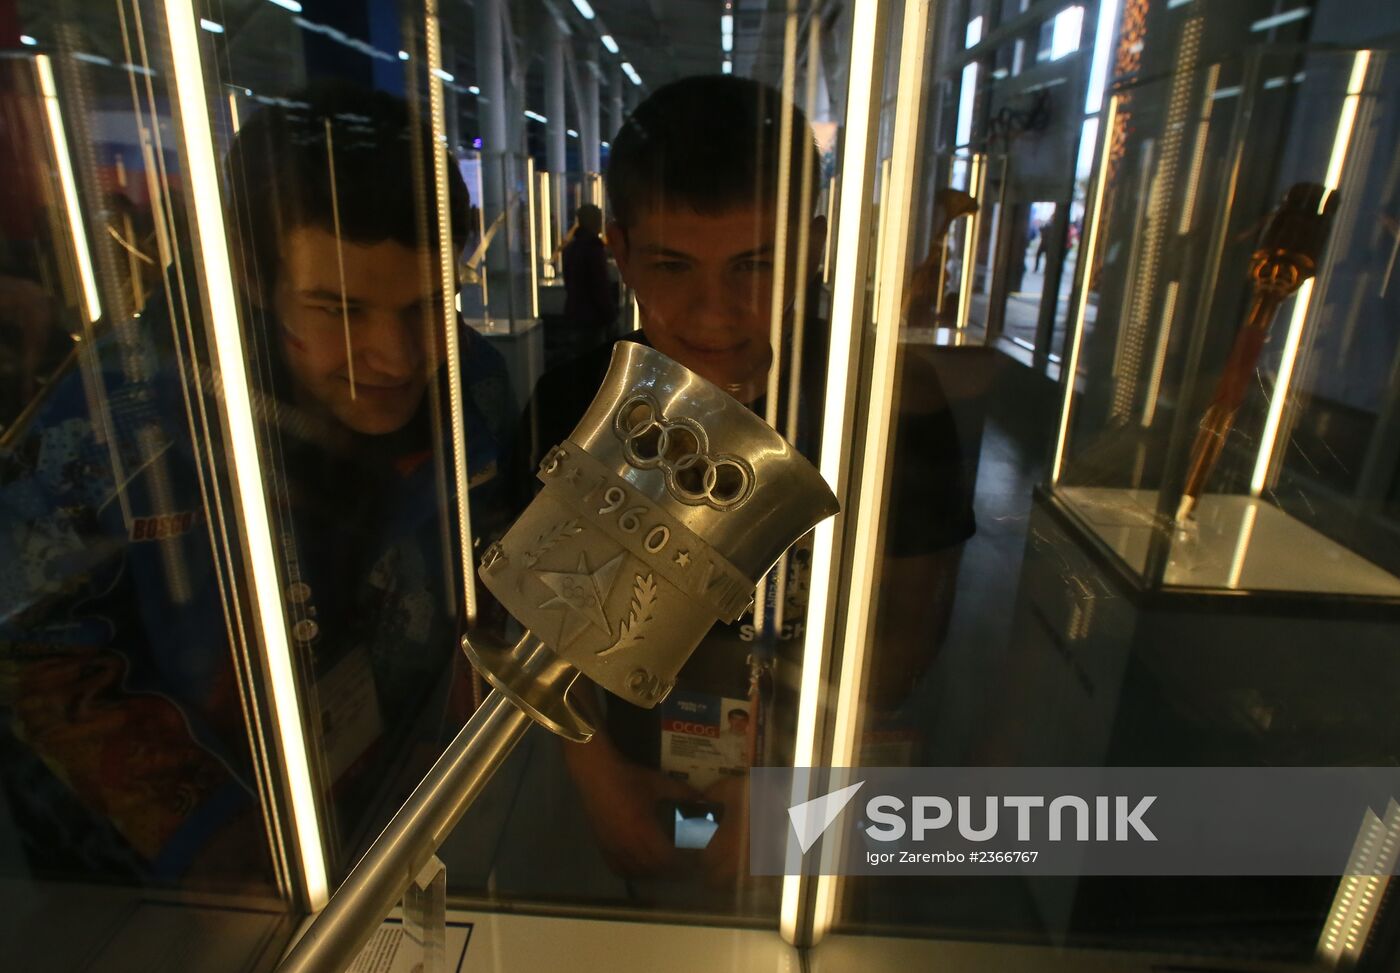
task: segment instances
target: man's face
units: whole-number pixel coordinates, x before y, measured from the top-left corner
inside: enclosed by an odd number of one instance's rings
[[[653,347],[748,403],[763,395],[773,354],[770,342],[776,227],[775,210],[769,206],[737,207],[716,215],[703,215],[686,208],[648,208],[626,227],[613,224],[609,229],[609,242],[624,280],[636,293],[644,328]],[[790,237],[786,293],[793,294],[796,238]],[[812,253],[820,253],[820,240],[813,234]]]
[[[301,393],[355,432],[377,435],[394,432],[406,425],[417,410],[436,360],[435,330],[424,321],[424,300],[434,311],[432,321],[440,317],[441,300],[424,292],[423,252],[391,240],[366,245],[343,239],[338,258],[335,234],[311,225],[291,228],[283,238],[274,299],[286,360]],[[343,264],[344,293],[341,287],[341,260]]]

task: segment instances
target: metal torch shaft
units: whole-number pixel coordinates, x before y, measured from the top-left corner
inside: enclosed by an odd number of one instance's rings
[[[532,720],[498,690],[492,691],[452,742],[277,969],[282,973],[339,973],[348,968],[417,875],[426,864],[530,726]]]

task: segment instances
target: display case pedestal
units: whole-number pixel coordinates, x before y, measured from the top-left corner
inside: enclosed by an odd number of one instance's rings
[[[1247,497],[1206,496],[1201,503],[1195,537],[1172,536],[1163,584],[1147,584],[1141,571],[1154,527],[1156,494],[1122,490],[1066,488],[1036,492],[1005,679],[993,706],[982,759],[1011,764],[1072,765],[1322,765],[1391,763],[1400,750],[1400,716],[1392,702],[1400,691],[1400,660],[1394,635],[1400,615],[1400,581],[1273,507]]]

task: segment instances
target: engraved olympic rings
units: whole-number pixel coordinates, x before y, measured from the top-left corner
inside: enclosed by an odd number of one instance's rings
[[[660,468],[664,473],[668,489],[677,500],[692,505],[707,505],[718,510],[733,509],[745,501],[753,491],[755,478],[751,466],[741,458],[727,455],[709,456],[707,435],[700,424],[687,418],[667,419],[650,395],[640,394],[628,398],[616,412],[614,430],[622,441],[626,457],[631,464],[641,469]]]

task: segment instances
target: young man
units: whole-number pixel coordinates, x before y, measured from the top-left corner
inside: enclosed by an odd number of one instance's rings
[[[450,548],[450,439],[433,415],[443,327],[435,231],[416,205],[434,144],[398,100],[355,88],[316,89],[247,119],[228,158],[227,180],[255,414],[295,664],[307,675],[308,731],[321,751],[343,858],[381,822],[369,809],[387,777],[435,743],[457,654],[459,580]],[[230,642],[210,490],[218,490],[221,449],[195,432],[201,397],[215,422],[217,378],[191,354],[182,320],[161,298],[128,325],[106,325],[96,343],[95,368],[60,378],[29,424],[8,436],[0,451],[0,735],[8,793],[24,797],[14,811],[36,869],[170,881],[202,869],[221,847],[220,876],[267,875],[235,646]],[[463,327],[471,499],[478,529],[492,527],[500,403],[509,401],[500,356]],[[451,184],[456,237],[465,229],[466,190],[457,176]]]
[[[816,458],[826,365],[826,330],[819,320],[804,322],[806,355],[796,376],[784,367],[793,328],[791,295],[812,281],[826,231],[822,217],[800,211],[798,192],[804,156],[815,156],[815,141],[802,113],[795,110],[792,142],[780,145],[783,102],[777,92],[747,79],[720,76],[683,79],[658,90],[633,112],[613,141],[607,183],[613,218],[607,238],[624,280],[637,296],[643,330],[627,339],[646,342],[764,414],[770,369],[780,368],[781,416],[795,384],[799,418],[796,447]],[[731,702],[752,703],[757,738],[770,741],[756,759],[784,760],[778,711],[791,710],[805,605],[807,559],[799,545],[789,560],[785,628],[764,640],[749,617],[732,626],[717,625],[684,668],[672,695],[657,710],[641,710],[609,697],[602,730],[589,745],[567,745],[566,761],[603,853],[619,872],[635,877],[690,869],[663,823],[673,802],[698,800],[725,806],[719,830],[700,856],[698,870],[713,884],[729,884],[747,868],[740,858],[744,830],[742,769],[730,766],[725,749],[679,738],[676,728],[696,721],[673,717],[672,707],[714,714],[714,736],[721,734],[720,716]],[[924,389],[932,408],[900,424],[894,492],[906,498],[889,553],[905,561],[886,575],[926,590],[933,572],[946,570],[947,553],[972,532],[971,508],[958,489],[957,438],[936,385]],[[605,349],[545,377],[536,388],[525,454],[537,458],[569,434],[600,383],[612,349]],[[796,245],[787,247],[782,348],[773,348],[770,335],[778,249],[778,173],[785,166],[792,172],[786,239],[810,233],[810,265],[796,266]],[[912,646],[885,658],[884,674],[906,687],[931,653],[931,626],[914,617]],[[931,515],[905,481],[937,503]]]

